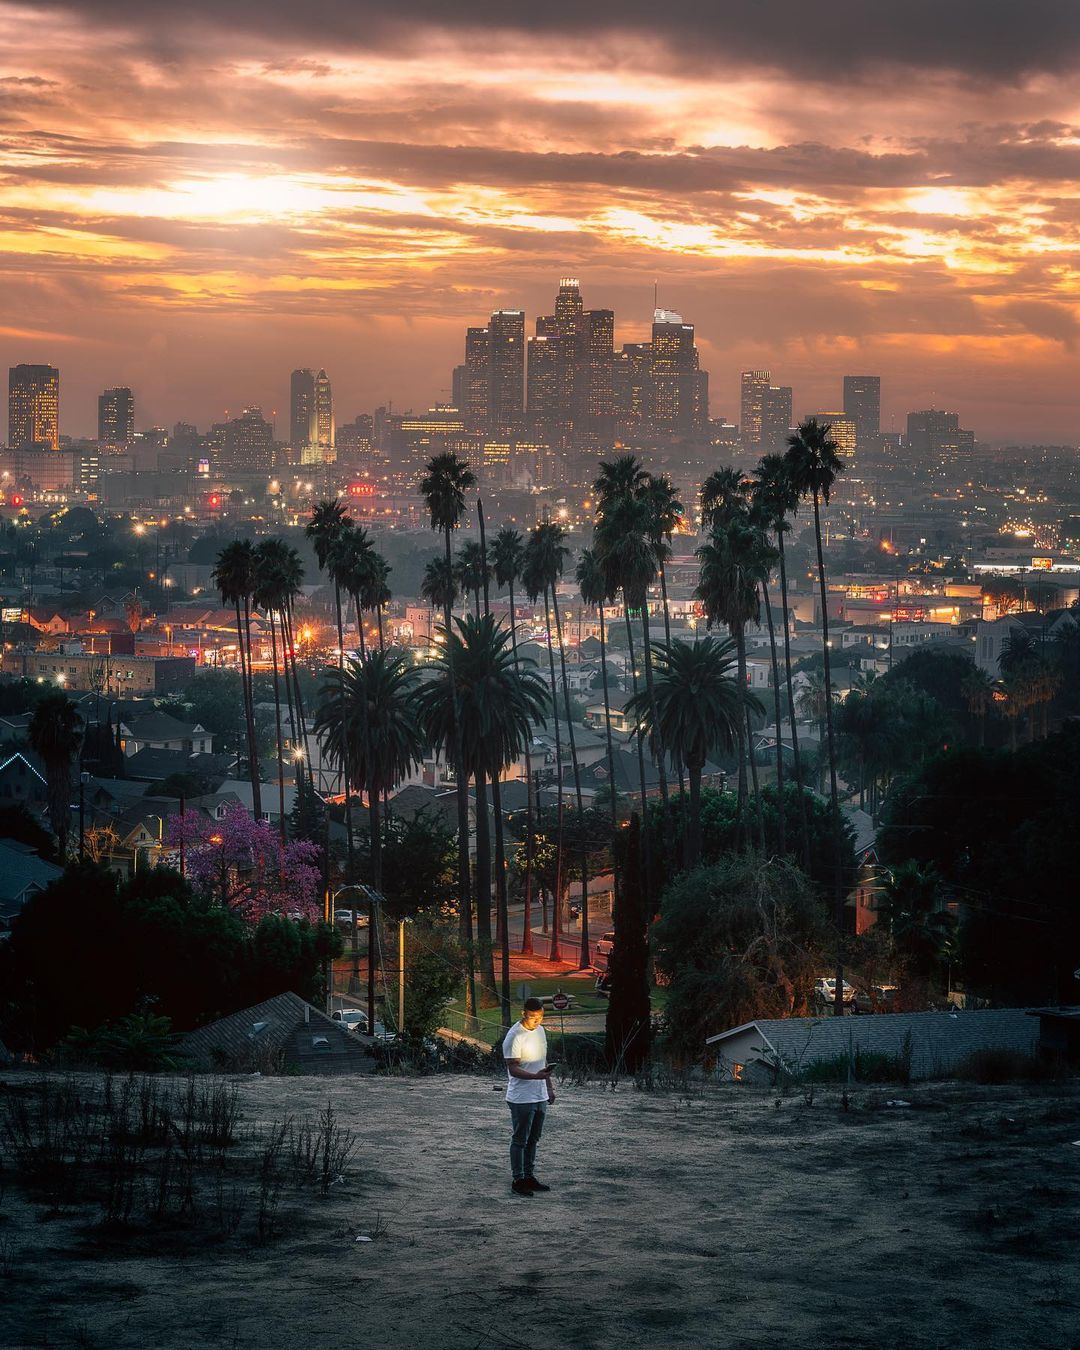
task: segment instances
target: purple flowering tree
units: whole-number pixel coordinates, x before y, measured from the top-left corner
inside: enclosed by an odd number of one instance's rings
[[[165,843],[177,851],[183,843],[185,858],[185,876],[194,889],[255,923],[267,913],[299,914],[312,921],[322,918],[320,848],[308,840],[283,841],[267,822],[256,822],[241,805],[229,807],[222,821],[212,821],[194,811],[170,819]]]

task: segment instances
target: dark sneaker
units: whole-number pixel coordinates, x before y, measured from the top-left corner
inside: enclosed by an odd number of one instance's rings
[[[527,1180],[513,1180],[511,1189],[514,1194],[532,1199],[533,1188]]]
[[[534,1176],[525,1179],[525,1184],[533,1193],[540,1192],[549,1192],[551,1187],[542,1183]]]

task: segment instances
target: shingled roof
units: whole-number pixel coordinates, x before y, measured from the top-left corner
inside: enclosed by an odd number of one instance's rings
[[[351,1032],[290,991],[206,1025],[184,1036],[179,1048],[181,1054],[204,1069],[241,1071],[286,1069],[303,1074],[370,1073],[375,1066],[363,1043]]]

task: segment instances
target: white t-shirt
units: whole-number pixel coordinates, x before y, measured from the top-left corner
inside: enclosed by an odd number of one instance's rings
[[[519,1021],[512,1026],[504,1039],[503,1048],[504,1059],[514,1059],[520,1061],[520,1067],[529,1072],[538,1072],[545,1068],[547,1063],[547,1039],[542,1024],[529,1031]],[[508,1072],[507,1102],[516,1103],[546,1102],[548,1095],[547,1079],[521,1079],[513,1076]]]

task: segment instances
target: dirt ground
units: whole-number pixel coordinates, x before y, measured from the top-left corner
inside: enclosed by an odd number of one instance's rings
[[[554,1190],[532,1200],[508,1191],[508,1113],[494,1078],[449,1076],[413,1079],[243,1079],[238,1086],[246,1125],[320,1111],[329,1098],[360,1139],[359,1150],[344,1179],[324,1200],[311,1190],[286,1195],[279,1238],[260,1246],[247,1231],[185,1252],[149,1234],[115,1245],[96,1240],[84,1216],[47,1216],[27,1204],[9,1172],[0,1178],[0,1344],[12,1350],[39,1346],[160,1350],[385,1350],[424,1347],[738,1347],[1042,1347],[1064,1350],[1080,1344],[1080,1085],[1021,1087],[934,1086],[856,1092],[846,1112],[833,1089],[782,1096],[744,1088],[642,1091],[629,1084],[562,1085],[548,1119],[537,1172]]]

